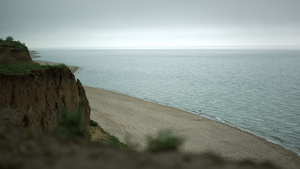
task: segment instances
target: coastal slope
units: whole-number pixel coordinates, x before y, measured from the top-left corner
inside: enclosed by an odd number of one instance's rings
[[[62,67],[59,68],[51,67],[44,70],[42,69],[32,70],[28,73],[24,74],[4,74],[0,73],[0,88],[4,90],[0,90],[0,112],[4,109],[17,109],[23,112],[24,116],[23,121],[24,119],[23,125],[27,127],[35,126],[48,131],[53,131],[64,108],[69,113],[76,112],[79,105],[82,109],[85,119],[85,128],[88,129],[90,117],[90,109],[89,104],[80,81],[73,75],[69,69]],[[4,114],[13,114],[8,112]]]
[[[230,160],[252,160],[256,162],[270,162],[281,168],[298,168],[300,165],[300,160],[298,155],[278,145],[269,142],[264,139],[225,124],[204,118],[198,121],[196,115],[177,109],[124,95],[109,91],[90,87],[84,87],[91,107],[91,118],[99,123],[107,131],[113,135],[117,136],[121,141],[126,142],[126,137],[136,142],[140,145],[140,149],[144,148],[146,143],[145,139],[147,135],[152,135],[163,129],[171,129],[175,134],[185,138],[185,143],[181,151],[192,153],[213,153]]]

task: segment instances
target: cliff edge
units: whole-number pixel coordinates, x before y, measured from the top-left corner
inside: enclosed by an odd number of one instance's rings
[[[0,74],[0,112],[3,110],[8,111],[8,109],[12,109],[22,115],[18,115],[18,119],[22,119],[15,123],[24,126],[37,126],[47,131],[51,131],[55,128],[61,113],[64,108],[70,113],[76,111],[79,103],[85,118],[85,125],[88,132],[90,116],[90,109],[88,101],[81,83],[79,80],[76,81],[75,77],[68,68],[60,67],[61,68],[52,67],[44,70],[31,70],[31,72],[27,74],[16,75],[6,74]]]
[[[6,47],[0,46],[0,64],[10,64],[8,65],[15,64],[35,64],[37,63],[33,62],[31,58],[28,50],[24,50],[12,47]]]

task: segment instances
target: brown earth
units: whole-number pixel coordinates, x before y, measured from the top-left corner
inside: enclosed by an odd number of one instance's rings
[[[91,141],[94,142],[100,141],[102,140],[106,141],[109,140],[110,136],[109,135],[102,132],[98,127],[94,127],[90,126],[90,128],[89,132],[91,137]]]
[[[14,48],[8,47],[0,47],[0,63],[3,64],[18,64],[22,63],[31,64],[37,64],[33,62],[31,58],[28,50],[22,50]]]
[[[70,113],[75,111],[80,100],[85,117],[86,129],[89,125],[90,115],[90,109],[88,101],[86,97],[84,88],[82,86],[80,81],[76,79],[69,69],[65,68],[50,68],[45,70],[32,70],[29,74],[23,75],[18,75],[0,74],[0,109],[9,108],[17,109],[24,112],[23,122],[24,126],[36,126],[49,131],[54,129],[61,112],[65,108]]]

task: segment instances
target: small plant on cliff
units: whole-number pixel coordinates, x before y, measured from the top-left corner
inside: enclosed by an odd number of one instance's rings
[[[6,39],[6,41],[10,42],[14,40],[15,39],[11,36],[7,36]]]
[[[170,130],[163,130],[158,133],[156,137],[154,137],[148,136],[147,139],[148,143],[147,146],[147,150],[153,152],[170,151],[174,151],[178,149],[183,142],[183,139],[179,137],[174,135]]]
[[[81,108],[79,105],[76,112],[71,113],[67,113],[66,109],[63,110],[61,115],[61,119],[59,120],[56,128],[55,133],[64,138],[71,139],[79,138],[84,139],[86,135],[86,131],[84,114],[81,112]]]
[[[49,67],[58,68],[65,68],[69,69],[69,67],[67,65],[63,64],[57,64],[59,65],[55,65],[51,66],[49,65],[45,65],[43,66],[48,66],[49,69]]]
[[[90,120],[90,124],[89,125],[93,127],[96,127],[100,125],[96,122],[92,120]]]

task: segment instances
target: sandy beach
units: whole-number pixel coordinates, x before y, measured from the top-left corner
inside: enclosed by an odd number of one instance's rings
[[[233,127],[205,118],[198,121],[196,115],[178,109],[139,99],[109,91],[90,87],[85,87],[86,92],[91,108],[91,119],[98,122],[106,131],[113,135],[118,137],[121,141],[126,142],[128,137],[132,141],[139,144],[141,150],[145,147],[147,135],[153,135],[163,129],[171,129],[175,134],[186,139],[181,151],[191,153],[214,153],[226,159],[235,160],[240,160],[249,159],[258,162],[270,162],[282,168],[299,168],[300,164],[300,159],[297,154],[278,145],[267,141],[261,138]]]
[[[87,95],[91,109],[91,119],[99,123],[102,128],[111,134],[117,137],[123,142],[127,143],[128,141],[137,145],[139,150],[143,150],[146,145],[146,137],[149,135],[154,135],[160,131],[166,129],[173,131],[177,135],[185,139],[184,144],[180,150],[187,153],[212,153],[229,160],[251,160],[257,162],[269,162],[281,168],[292,169],[298,169],[300,165],[300,158],[297,154],[278,145],[234,127],[202,117],[200,121],[197,120],[197,115],[181,110],[136,98],[106,90],[84,86]],[[33,60],[38,63],[43,64],[56,65],[60,63]],[[74,74],[79,68],[75,66],[68,66]],[[37,58],[36,53],[31,53],[32,58]]]

